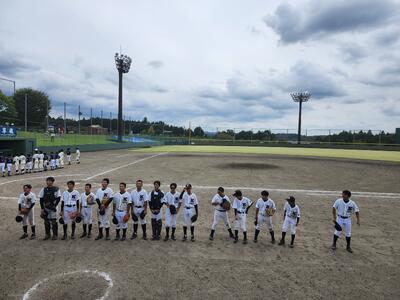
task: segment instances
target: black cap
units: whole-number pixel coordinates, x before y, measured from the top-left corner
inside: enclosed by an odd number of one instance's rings
[[[224,192],[224,188],[222,187],[218,187],[218,191],[223,192]]]
[[[242,192],[240,190],[236,190],[233,195],[234,196],[238,197],[242,196]]]
[[[46,181],[50,181],[54,182],[55,181],[54,177],[48,177],[47,176]]]
[[[295,200],[296,199],[292,196],[290,196],[287,198],[285,199],[290,202],[294,202]]]
[[[269,192],[267,190],[263,190],[261,193],[262,196],[269,196]]]

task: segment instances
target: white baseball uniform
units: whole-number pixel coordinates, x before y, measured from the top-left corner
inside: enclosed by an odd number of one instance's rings
[[[38,168],[39,166],[39,171],[43,171],[44,167],[44,155],[45,154],[41,153],[39,155],[39,164]]]
[[[185,191],[182,198],[182,202],[184,210],[183,215],[183,220],[184,226],[189,227],[194,226],[195,223],[192,223],[191,219],[193,215],[197,214],[196,213],[195,206],[198,205],[198,200],[196,194],[192,193],[190,195],[186,192]]]
[[[137,225],[140,219],[141,226],[142,225],[146,224],[146,218],[142,219],[141,220],[140,215],[144,209],[144,204],[149,201],[149,198],[147,193],[146,190],[142,189],[139,191],[136,189],[132,191],[131,196],[133,208],[133,213],[137,216],[139,220],[132,222]]]
[[[128,223],[123,222],[123,217],[127,214],[127,210],[128,204],[132,204],[132,201],[130,193],[126,191],[123,194],[119,191],[115,193],[113,197],[113,201],[116,207],[115,214],[116,219],[117,217],[118,223],[116,226],[116,229],[126,229],[128,225]]]
[[[241,200],[237,199],[239,198],[234,198],[232,208],[235,209],[237,214],[235,220],[235,230],[239,230],[240,228],[243,232],[247,232],[246,222],[247,216],[247,212],[248,206],[249,208],[252,203],[252,201],[248,198],[243,196]]]
[[[90,192],[91,193],[87,194],[84,191],[81,195],[81,202],[82,208],[81,212],[83,220],[83,224],[92,224],[92,208],[95,203],[95,197],[94,193]]]
[[[80,151],[78,148],[76,151],[76,162],[79,163],[80,161]]]
[[[67,190],[63,192],[61,200],[64,204],[64,212],[63,217],[65,225],[66,223],[67,225],[69,221],[74,222],[75,222],[75,218],[71,219],[70,215],[78,210],[77,201],[81,200],[80,199],[80,195],[78,191],[77,190],[73,190],[70,192]]]
[[[18,201],[19,202],[17,203],[21,205],[21,208],[30,208],[32,204],[36,203],[36,196],[34,193],[30,192],[29,194],[25,195],[25,193],[20,194]],[[29,212],[27,215],[23,215],[23,219],[22,223],[23,227],[28,225],[33,226],[35,225],[34,218],[34,206]]]
[[[64,153],[62,150],[59,154],[59,159],[60,167],[63,168],[64,166]]]
[[[34,163],[33,164],[33,171],[36,172],[38,171],[39,165],[39,155],[40,154],[36,153],[34,154],[33,154],[32,158]]]
[[[351,237],[351,214],[358,212],[359,212],[359,208],[358,207],[354,201],[350,200],[346,203],[343,199],[344,198],[339,198],[334,202],[333,206],[336,210],[337,215],[336,220],[336,221],[345,231],[345,236],[347,237]],[[335,230],[334,234],[339,237],[341,233],[342,232]]]
[[[96,200],[99,200],[102,205],[104,205],[109,201],[107,200],[112,199],[113,193],[112,189],[108,187],[105,189],[99,188],[96,193]],[[110,216],[110,212],[109,204],[105,209],[105,213],[104,215],[100,215],[99,210],[98,208],[97,214],[99,223],[99,228],[109,228],[110,226],[110,222],[109,218]]]
[[[32,169],[32,165],[33,165],[32,161],[32,157],[30,156],[29,158],[29,156],[25,159],[27,160],[26,165],[25,167],[27,172],[31,173]]]
[[[297,218],[300,218],[300,209],[297,204],[293,207],[290,206],[288,202],[286,202],[284,206],[285,216],[285,218],[282,227],[282,232],[287,232],[289,228],[290,230],[292,235],[296,234],[296,230],[297,226],[296,227],[297,222]]]
[[[258,208],[258,212],[256,230],[261,230],[263,224],[266,223],[270,232],[271,231],[273,230],[272,216],[268,216],[267,213],[267,209],[272,208],[275,213],[276,209],[276,206],[273,200],[269,198],[265,201],[261,198],[259,198],[256,203],[256,208]]]
[[[20,155],[19,157],[20,163],[20,167],[21,173],[24,173],[25,172],[26,158],[24,155]]]
[[[170,206],[175,206],[177,210],[179,204],[183,201],[179,198],[180,194],[180,193],[176,191],[173,195],[170,191],[165,194],[164,199],[164,203],[165,203]],[[177,218],[177,214],[171,214],[169,208],[170,207],[166,208],[166,227],[171,227],[176,228]]]
[[[221,197],[219,194],[215,194],[211,201],[212,204],[219,204],[215,206],[214,207],[214,216],[213,223],[211,229],[215,230],[217,225],[221,219],[222,219],[227,229],[229,229],[230,225],[228,217],[228,212],[224,209],[223,209],[221,205],[224,198],[226,201],[230,201],[229,200],[228,196]]]
[[[13,159],[15,170],[16,173],[19,173],[20,169],[19,171],[20,161],[20,160],[19,156],[15,156]]]

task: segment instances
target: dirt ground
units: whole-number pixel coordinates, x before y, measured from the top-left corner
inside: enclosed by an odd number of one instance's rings
[[[400,241],[398,212],[400,208],[400,164],[366,161],[359,161],[256,155],[194,154],[163,154],[157,155],[126,150],[104,152],[82,153],[82,163],[51,172],[0,178],[0,299],[20,299],[34,285],[41,282],[29,299],[93,299],[101,297],[107,291],[107,283],[91,273],[68,273],[89,270],[107,273],[113,281],[107,299],[357,299],[400,299]],[[126,181],[130,190],[137,178],[145,180],[145,189],[149,191],[154,180],[160,179],[165,193],[170,182],[176,182],[180,185],[190,182],[199,199],[200,215],[196,227],[196,242],[182,242],[182,218],[178,218],[177,241],[145,241],[141,240],[113,241],[86,239],[43,241],[44,227],[36,207],[37,240],[18,240],[23,228],[14,221],[17,210],[17,197],[25,183],[31,183],[36,194],[43,185],[45,176],[56,175],[56,184],[64,191],[67,180],[74,179],[80,192],[86,182],[91,182],[96,190],[102,178],[109,177],[115,191],[120,181]],[[257,201],[261,189],[268,189],[278,208],[273,222],[279,239],[285,197],[294,194],[302,213],[294,248],[271,245],[268,232],[263,231],[257,244],[252,242],[254,231],[254,207],[250,211],[248,217],[249,244],[233,244],[222,224],[218,226],[214,242],[208,240],[212,217],[210,201],[218,186],[225,186],[229,196],[237,186],[241,188],[245,196]],[[330,251],[332,238],[331,205],[345,187],[354,192],[352,197],[360,207],[361,226],[353,225],[352,255],[345,251],[345,242],[340,238],[337,252]],[[133,231],[130,220],[128,235]],[[79,223],[77,233],[83,232]],[[98,229],[94,222],[94,235]],[[233,212],[229,215],[233,222]],[[116,233],[112,227],[112,237]]]

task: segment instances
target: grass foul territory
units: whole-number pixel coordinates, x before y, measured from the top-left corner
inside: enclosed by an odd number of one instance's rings
[[[343,158],[350,159],[372,160],[383,161],[400,162],[400,152],[394,151],[355,150],[337,149],[302,148],[270,147],[257,147],[235,146],[204,146],[182,145],[174,145],[170,146],[161,146],[143,149],[133,150],[131,151],[150,152],[185,152],[208,153],[228,153],[251,154],[282,155],[304,156],[315,157]]]

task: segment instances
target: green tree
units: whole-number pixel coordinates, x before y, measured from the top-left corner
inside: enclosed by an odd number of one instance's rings
[[[194,136],[200,137],[204,137],[204,132],[202,128],[200,127],[196,127],[193,132],[194,134]]]
[[[6,96],[0,89],[0,117],[1,121],[0,122],[2,123],[6,122],[15,123],[17,114],[16,112],[14,99],[11,97]]]
[[[49,113],[51,109],[51,105],[49,97],[46,93],[41,91],[28,88],[24,88],[17,90],[14,96],[15,106],[16,107],[18,123],[23,125],[25,117],[25,94],[27,94],[27,111],[28,123],[34,126],[40,126],[45,122],[47,113],[47,104]]]

